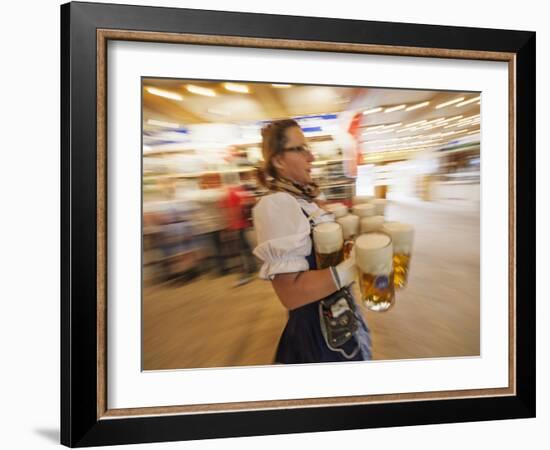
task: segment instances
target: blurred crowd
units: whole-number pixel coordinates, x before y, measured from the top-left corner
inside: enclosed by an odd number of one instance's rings
[[[168,199],[149,200],[144,202],[143,227],[144,281],[154,284],[168,281],[185,282],[207,272],[221,277],[231,273],[240,273],[236,285],[242,285],[252,280],[257,268],[256,260],[252,253],[254,242],[252,226],[252,210],[257,198],[256,186],[245,176],[232,183],[223,185],[217,182],[203,182],[198,190],[183,197],[172,196]]]

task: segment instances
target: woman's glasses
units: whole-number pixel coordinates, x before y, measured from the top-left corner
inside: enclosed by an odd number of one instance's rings
[[[303,144],[303,145],[285,148],[281,150],[285,152],[290,151],[295,152],[303,154],[312,154],[311,150],[309,146],[305,144]]]

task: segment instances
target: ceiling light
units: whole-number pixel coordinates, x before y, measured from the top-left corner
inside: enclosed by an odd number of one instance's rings
[[[464,97],[461,97],[454,99],[438,105],[437,104],[436,109],[438,109],[457,103],[462,102],[464,99]]]
[[[225,82],[227,83],[223,83],[223,87],[227,90],[232,92],[243,93],[249,93],[249,89],[247,85],[234,83]]]
[[[416,127],[415,130],[416,132],[416,130],[420,131],[429,130],[433,128],[434,128],[434,126],[430,124],[427,124],[420,127]]]
[[[425,102],[420,103],[406,108],[406,111],[410,111],[418,109],[429,105],[430,103],[429,101],[425,101]]]
[[[384,127],[385,129],[389,129],[397,127],[403,124],[400,121],[399,123],[395,123],[391,125],[385,125]]]
[[[427,122],[427,120],[423,120],[419,121],[412,123],[407,124],[405,127],[412,127],[417,125],[422,124]]]
[[[460,107],[480,100],[480,96],[476,96],[478,97],[475,97],[457,104],[456,107]]]
[[[363,112],[363,115],[366,115],[376,113],[382,111],[383,108],[379,107],[375,107],[377,108],[374,108],[367,110]]]
[[[445,122],[442,122],[434,124],[433,123],[432,128],[437,128],[445,126],[446,124]]]
[[[160,96],[166,98],[179,101],[183,100],[183,96],[179,94],[169,91],[167,91],[160,89],[152,87],[146,87],[145,90],[150,93],[154,95]]]
[[[400,110],[405,109],[407,105],[406,104],[403,104],[399,105],[387,108],[387,109],[383,112],[388,113]]]
[[[478,114],[474,115],[473,115],[466,117],[465,117],[459,121],[461,122],[469,120],[479,119],[480,115]]]
[[[293,85],[287,84],[271,84],[272,87],[277,88],[289,88]]]
[[[443,121],[442,123],[447,123],[451,122],[455,120],[462,119],[463,117],[462,115],[459,115],[452,117]]]
[[[464,121],[466,122],[461,122],[454,124],[457,128],[463,127],[465,126],[469,126],[480,122],[472,121]]]
[[[186,89],[190,92],[199,95],[207,96],[212,97],[216,96],[215,90],[211,89],[202,87],[194,85],[185,85]]]
[[[433,119],[428,121],[427,124],[433,124],[445,121],[447,119],[444,117],[439,118]]]
[[[146,122],[150,125],[168,128],[180,128],[180,125],[176,123],[167,122],[151,119],[150,119]]]
[[[379,130],[374,133],[379,134],[384,134],[395,131],[392,129],[381,129],[383,130]]]
[[[386,126],[384,125],[380,125],[376,126],[368,127],[367,126],[366,131],[372,131],[383,128]]]

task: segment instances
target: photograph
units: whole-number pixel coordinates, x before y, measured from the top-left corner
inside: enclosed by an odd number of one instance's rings
[[[142,367],[144,371],[281,364],[299,364],[456,357],[480,357],[480,149],[481,92],[472,92],[356,86],[318,85],[292,83],[146,77],[142,77]]]
[[[545,448],[550,428],[549,304],[544,279],[549,270],[550,220],[544,192],[550,192],[550,133],[546,133],[550,84],[548,14],[543,2],[529,0],[513,5],[467,0],[447,5],[435,0],[376,2],[317,2],[232,0],[101,0],[83,1],[33,0],[8,3],[1,28],[4,70],[0,71],[3,109],[2,244],[4,267],[2,282],[2,428],[0,447],[10,450],[69,448],[120,448],[126,450],[250,450],[375,448],[380,449],[464,450],[470,446],[508,450]]]
[[[529,31],[223,11],[72,2],[61,7],[61,442],[72,447],[316,432],[526,418],[535,416],[535,375],[533,280],[534,209],[533,178],[535,33]]]

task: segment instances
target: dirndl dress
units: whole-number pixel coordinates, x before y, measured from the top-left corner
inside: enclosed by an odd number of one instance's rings
[[[320,300],[289,311],[289,317],[278,344],[275,357],[275,363],[291,364],[333,362],[369,360],[372,358],[370,332],[368,327],[355,301],[352,296],[351,300],[354,304],[353,313],[357,322],[357,327],[351,338],[340,347],[334,347],[329,345],[321,323],[322,308]],[[306,257],[310,270],[318,269],[312,244],[311,253]],[[307,212],[303,212],[308,217]]]

